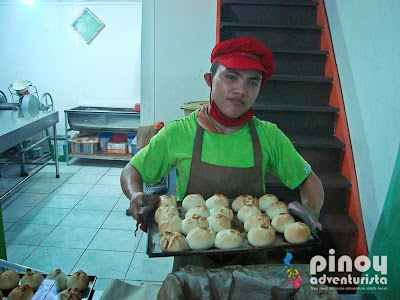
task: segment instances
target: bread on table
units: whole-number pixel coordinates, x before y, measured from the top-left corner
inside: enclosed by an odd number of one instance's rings
[[[232,207],[233,211],[238,212],[243,206],[251,204],[257,207],[258,207],[258,200],[250,195],[241,195],[234,199],[234,200],[232,203]]]
[[[82,295],[78,288],[67,288],[58,294],[58,299],[61,300],[78,300],[82,299]]]
[[[250,244],[256,247],[264,247],[270,245],[274,242],[275,238],[276,235],[275,230],[272,226],[264,224],[262,225],[258,225],[251,228],[248,233],[247,237]]]
[[[59,291],[62,291],[66,289],[67,287],[67,275],[59,269],[55,269],[57,270],[54,270],[47,275],[46,279],[53,280],[55,281],[57,286],[58,286]]]
[[[226,229],[217,233],[214,244],[216,248],[223,249],[232,249],[241,247],[243,240],[243,239],[239,231],[232,229]]]
[[[82,291],[88,288],[89,284],[89,278],[87,274],[83,271],[81,270],[79,270],[77,271],[67,278],[67,287],[72,289],[76,288],[80,291]]]
[[[245,223],[245,220],[252,214],[257,214],[261,213],[261,210],[256,206],[252,204],[248,204],[244,206],[238,211],[237,216],[239,220],[241,223]]]
[[[187,249],[187,243],[186,239],[181,233],[177,232],[172,232],[166,231],[163,235],[160,240],[160,247],[162,251],[167,252],[179,252],[183,251]]]
[[[182,203],[182,207],[183,211],[187,211],[191,208],[195,206],[204,205],[206,204],[206,202],[201,194],[189,194],[183,199]]]
[[[228,206],[217,206],[219,207],[215,207],[210,210],[210,215],[222,214],[226,216],[231,221],[233,220],[233,216],[234,214],[232,209]]]
[[[271,224],[275,229],[276,231],[280,233],[284,233],[285,229],[291,224],[295,223],[296,222],[294,218],[288,213],[279,213],[281,214],[277,215],[272,219]]]
[[[186,212],[185,217],[186,218],[192,215],[200,215],[206,218],[207,218],[210,216],[210,212],[209,211],[205,205],[197,205],[192,207]]]
[[[6,270],[0,273],[0,290],[5,291],[10,291],[16,287],[18,286],[20,279],[19,275],[16,271],[9,269]]]
[[[190,231],[187,236],[187,240],[189,248],[196,250],[203,250],[211,248],[214,244],[215,239],[216,235],[215,230],[211,228],[198,227]]]
[[[301,222],[296,222],[294,223],[289,225],[284,232],[284,236],[287,241],[292,244],[300,244],[308,241],[311,237],[311,230],[309,226]]]
[[[161,233],[163,234],[167,231],[173,232],[177,232],[182,233],[182,219],[178,216],[173,214],[169,214],[169,215],[173,215],[168,219],[165,219],[158,224],[158,228]]]
[[[210,215],[207,219],[207,220],[209,224],[209,228],[213,228],[215,231],[217,233],[222,230],[227,229],[231,229],[231,222],[225,215],[219,214],[215,214],[217,215]]]
[[[43,282],[44,278],[42,274],[36,271],[32,271],[31,269],[27,269],[25,273],[21,279],[21,285],[27,284],[35,291],[38,289],[42,282]]]
[[[189,232],[194,229],[198,227],[203,227],[208,228],[209,225],[207,219],[204,217],[200,215],[195,215],[197,214],[193,215],[192,215],[186,218],[182,221],[182,231],[184,235],[188,235]]]
[[[165,205],[170,205],[177,206],[176,199],[177,198],[173,195],[163,195],[161,196],[160,197],[160,201],[158,205],[158,207]]]
[[[168,216],[168,214],[172,213],[178,216],[179,216],[179,213],[177,207],[173,205],[165,205],[158,207],[155,213],[154,218],[157,223],[160,223],[162,218],[166,216]]]
[[[246,218],[245,222],[244,223],[244,228],[247,232],[253,227],[259,225],[270,225],[270,220],[268,216],[264,213],[258,213],[256,214],[252,214]]]
[[[32,287],[27,284],[23,284],[14,288],[9,294],[7,298],[9,300],[29,300],[33,298],[34,294]]]
[[[215,207],[226,206],[230,207],[229,206],[229,200],[225,195],[219,194],[214,194],[214,195],[207,199],[205,204],[208,209],[210,210]]]
[[[277,215],[278,215],[281,213],[289,213],[288,207],[287,206],[284,202],[280,201],[278,201],[268,206],[266,210],[266,213],[270,219],[271,220]]]
[[[278,198],[275,195],[271,194],[266,194],[264,195],[258,199],[259,203],[259,208],[264,212],[265,212],[268,206],[274,203],[278,202]]]

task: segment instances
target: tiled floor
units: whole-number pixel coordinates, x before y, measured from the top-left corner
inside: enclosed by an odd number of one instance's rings
[[[161,283],[172,270],[173,258],[149,258],[146,252],[147,234],[139,231],[135,237],[136,220],[124,214],[129,204],[128,199],[123,195],[119,181],[119,176],[125,163],[121,162],[80,160],[69,166],[60,162],[60,179],[55,178],[55,167],[48,165],[22,185],[21,189],[3,202],[2,207],[8,261],[48,272],[60,267],[65,273],[72,273],[80,269],[91,275],[97,276],[96,290],[104,290],[110,279],[119,279],[137,286],[144,282]],[[11,176],[1,176],[0,183],[0,193],[5,190],[18,179]]]

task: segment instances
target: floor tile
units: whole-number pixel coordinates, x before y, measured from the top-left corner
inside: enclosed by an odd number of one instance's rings
[[[96,183],[99,185],[115,185],[120,187],[121,185],[120,180],[120,176],[114,175],[104,175],[104,176],[100,178],[100,180]]]
[[[88,193],[88,191],[94,186],[91,184],[72,184],[64,183],[64,184],[60,186],[57,190],[54,191],[54,194],[60,194],[79,195],[84,195]]]
[[[77,204],[75,208],[77,209],[98,210],[104,210],[111,211],[119,199],[120,198],[113,197],[109,197],[89,196],[84,196],[81,201]]]
[[[92,184],[92,185],[96,184],[103,175],[97,174],[82,174],[76,173],[65,182],[70,184],[73,183],[88,184]]]
[[[25,193],[41,193],[48,194],[56,190],[62,183],[63,182],[51,183],[48,182],[46,183],[40,182],[42,183],[30,182],[29,183],[25,182],[20,192]]]
[[[146,253],[147,249],[148,241],[148,234],[144,232],[143,233],[141,237],[140,241],[136,250],[136,253]]]
[[[129,207],[129,202],[128,198],[125,197],[127,196],[121,196],[118,201],[114,207],[112,211],[117,212],[124,212],[125,214],[126,209],[130,208]]]
[[[112,185],[114,186],[106,185],[101,185],[97,184],[93,186],[93,187],[87,194],[87,195],[92,196],[112,197],[121,197],[122,193],[122,189],[121,186]]]
[[[79,227],[83,227],[100,228],[103,223],[106,219],[109,214],[109,211],[98,211],[84,210],[72,209],[70,213],[63,219],[59,225],[64,226]]]
[[[107,286],[112,279],[108,278],[98,278],[98,276],[95,284],[94,287],[95,292],[96,291],[104,291],[107,287]]]
[[[152,284],[161,286],[163,282],[164,281],[147,281],[131,280],[124,280],[124,282],[135,286],[141,286],[143,284]]]
[[[100,278],[107,278],[118,279],[123,280],[131,262],[134,253],[128,252],[107,251],[99,250],[89,250],[89,249],[85,251],[75,267],[73,271],[83,270],[89,275],[94,275]]]
[[[48,172],[50,173],[43,172],[39,172],[27,180],[27,182],[44,183],[42,182],[51,183],[62,183],[72,176],[72,173],[61,173],[59,178],[56,178],[56,177],[55,173]]]
[[[78,171],[83,167],[81,166],[75,166],[73,165],[67,166],[66,163],[59,163],[59,172],[60,174],[69,173],[74,173]],[[55,175],[55,165],[47,165],[39,172],[44,173],[54,173]]]
[[[15,185],[19,183],[21,179],[17,178],[5,178],[1,177],[0,180],[0,189],[3,190],[7,191],[14,187]]]
[[[39,207],[35,207],[17,222],[19,223],[39,224],[50,225],[58,225],[61,221],[72,209],[66,208],[68,209],[62,208],[53,208]]]
[[[83,166],[80,170],[75,173],[77,174],[81,174],[85,175],[90,174],[96,174],[103,175],[109,171],[110,169],[110,167],[92,166]]]
[[[127,230],[105,229],[100,229],[94,238],[87,249],[103,250],[120,251],[124,251],[135,252],[139,242],[141,236],[135,236],[133,230]]]
[[[9,228],[15,224],[14,222],[3,222],[3,228],[4,232],[9,229]]]
[[[31,207],[35,206],[48,196],[46,195],[48,194],[38,193],[26,193],[20,192],[12,195],[7,201],[8,205],[15,206],[31,206]]]
[[[73,195],[57,194],[53,193],[49,195],[42,201],[37,205],[38,207],[57,208],[72,208],[85,196],[81,195]]]
[[[6,244],[31,245],[33,246],[38,245],[42,242],[55,227],[54,225],[49,225],[27,224],[19,223],[15,224],[5,232],[5,238]]]
[[[125,280],[155,281],[164,281],[168,274],[171,273],[173,265],[173,257],[149,258],[147,254],[143,253],[136,253],[133,259],[130,267],[126,276]]]
[[[22,206],[19,207],[15,206],[7,206],[9,207],[2,208],[2,214],[3,222],[16,222],[20,219],[34,207]]]
[[[74,249],[66,248],[50,247],[38,246],[32,253],[23,263],[23,265],[32,267],[48,273],[58,268],[62,270],[64,273],[69,274],[74,266],[81,256],[84,250],[82,249]]]
[[[13,263],[22,264],[25,259],[32,253],[37,246],[18,245],[8,244],[6,247],[7,255],[7,259],[8,261]]]
[[[132,216],[128,216],[123,212],[111,212],[102,226],[102,228],[112,229],[116,229],[135,230],[136,228],[136,223],[137,223],[133,218]]]
[[[81,227],[57,226],[45,239],[40,245],[43,246],[48,246],[66,248],[77,248],[86,249],[89,244],[92,240],[98,231],[98,228]]]
[[[108,175],[113,175],[120,176],[123,169],[124,168],[110,168],[110,170],[104,175],[110,176]]]

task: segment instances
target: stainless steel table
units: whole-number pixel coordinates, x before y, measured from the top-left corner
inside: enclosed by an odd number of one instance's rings
[[[5,151],[14,146],[18,145],[27,139],[53,126],[54,147],[55,155],[55,163],[56,177],[59,178],[58,154],[57,151],[57,136],[56,125],[59,121],[58,111],[44,112],[40,111],[38,116],[35,118],[15,118],[18,116],[10,110],[0,110],[0,153]],[[0,195],[0,201],[14,191],[15,189],[45,166],[47,162],[42,163],[36,163],[38,166],[27,176],[11,189],[3,195]],[[6,255],[2,217],[0,207],[0,258],[6,259]]]

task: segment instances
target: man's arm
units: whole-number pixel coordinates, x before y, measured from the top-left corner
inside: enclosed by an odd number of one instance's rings
[[[299,187],[300,191],[302,205],[303,205],[312,212],[317,219],[319,218],[321,208],[323,204],[324,200],[324,191],[321,182],[314,172],[312,171]]]
[[[124,168],[121,174],[120,179],[121,186],[123,191],[126,196],[130,201],[130,209],[134,219],[137,219],[137,212],[138,208],[143,202],[144,193],[143,192],[143,180],[140,174],[137,169],[128,163]]]

